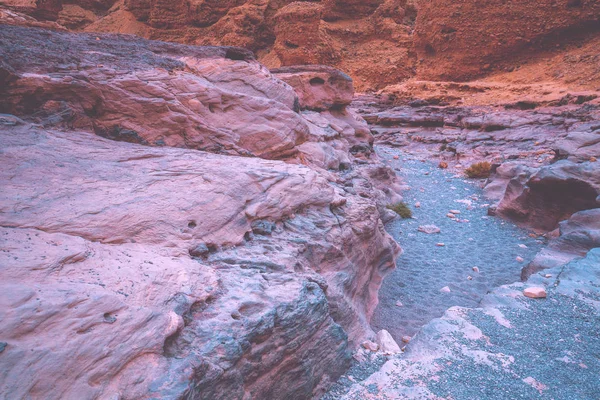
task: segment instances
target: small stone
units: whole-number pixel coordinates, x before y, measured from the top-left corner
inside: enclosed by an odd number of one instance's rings
[[[478,267],[476,266],[472,268],[473,271],[477,273],[481,272],[480,271]]]
[[[468,276],[467,279],[468,280],[472,280],[473,279],[472,276]]]
[[[447,286],[443,287],[441,290],[440,288],[440,292],[445,293],[450,293],[451,291],[449,287]]]
[[[256,220],[251,223],[252,232],[255,234],[260,235],[271,235],[276,226],[275,224],[269,221],[265,220]]]
[[[430,234],[440,233],[441,232],[440,228],[434,225],[424,225],[418,227],[418,231],[423,233]]]
[[[195,246],[189,250],[189,252],[190,256],[195,257],[201,257],[207,255],[210,251],[208,247],[205,243],[200,243]]]
[[[462,213],[458,210],[450,210],[449,213],[454,214],[459,214]]]
[[[589,161],[592,162],[597,162],[597,158],[592,156],[593,157],[590,157]]]
[[[451,212],[450,214],[449,212],[446,216],[449,218],[453,219],[457,217],[453,214]]]
[[[416,202],[415,204],[415,208],[420,208],[421,207],[421,203],[420,202]]]
[[[441,161],[438,165],[439,168],[442,169],[447,169],[448,167],[448,163],[443,161]]]
[[[387,330],[380,330],[376,336],[376,340],[379,347],[383,353],[390,354],[395,354],[401,352],[399,345],[395,341],[391,335]]]
[[[397,301],[395,305],[398,307],[403,307],[403,303],[399,301]]]
[[[551,274],[545,274],[544,277],[547,278],[552,278],[553,275]]]
[[[399,156],[398,155],[394,155],[393,158],[393,159],[398,160],[399,158]]]
[[[364,342],[363,341],[362,345],[364,348],[368,350],[373,352],[377,352],[379,348],[379,346],[378,344],[368,340]]]
[[[346,378],[352,382],[356,382],[355,378],[352,376],[350,375]]]
[[[436,243],[436,246],[440,247],[444,247],[445,245],[446,244],[439,242],[441,243]]]
[[[520,244],[517,246],[523,249],[527,249],[528,247],[524,244]]]
[[[402,338],[402,342],[407,343],[409,343],[411,341],[411,337],[409,336],[403,336]]]
[[[546,298],[547,294],[545,289],[541,287],[529,287],[531,288],[526,288],[523,292],[524,296],[528,297],[529,298]]]
[[[518,262],[524,262],[524,259],[522,257],[518,256],[516,258],[517,263]]]

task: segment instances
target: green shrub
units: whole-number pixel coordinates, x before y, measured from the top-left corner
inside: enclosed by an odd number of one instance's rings
[[[411,210],[405,202],[398,202],[398,203],[387,205],[387,208],[393,211],[398,214],[401,218],[407,219],[412,217],[412,212]]]
[[[479,162],[473,164],[467,169],[465,171],[466,175],[470,178],[488,178],[491,173],[491,164],[488,162]]]

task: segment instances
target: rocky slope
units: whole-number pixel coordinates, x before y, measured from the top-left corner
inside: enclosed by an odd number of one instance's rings
[[[274,398],[309,398],[320,393],[347,368],[354,345],[374,335],[367,322],[377,302],[377,292],[384,274],[392,268],[400,247],[385,233],[381,218],[392,217],[383,205],[398,200],[396,176],[370,151],[373,139],[364,121],[345,107],[354,88],[339,72],[324,68],[297,70],[300,81],[320,79],[314,98],[319,110],[298,98],[313,86],[297,84],[293,72],[285,75],[295,88],[276,78],[247,51],[237,48],[202,48],[149,41],[129,36],[75,34],[16,25],[40,25],[35,21],[11,12],[0,27],[1,192],[0,197],[2,326],[0,330],[0,391],[5,398]]]

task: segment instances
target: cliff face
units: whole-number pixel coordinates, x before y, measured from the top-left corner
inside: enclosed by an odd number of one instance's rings
[[[519,75],[518,70],[540,64],[548,65],[543,74],[545,80],[561,80],[562,54],[571,60],[571,53],[576,53],[584,61],[595,55],[591,50],[576,50],[591,37],[597,37],[600,3],[592,0],[545,0],[540,2],[506,1],[496,0],[483,2],[442,0],[418,1],[396,0],[323,0],[319,1],[253,0],[208,1],[204,0],[124,0],[84,1],[56,0],[41,2],[18,0],[1,0],[0,4],[25,12],[38,18],[54,20],[71,30],[98,32],[128,33],[152,39],[198,45],[242,46],[256,53],[259,61],[271,68],[303,64],[326,64],[344,71],[352,77],[358,91],[376,90],[416,77],[421,80],[464,81],[500,73],[515,74],[526,82],[541,76],[538,70]],[[568,67],[584,79],[595,74],[593,66],[576,64]],[[500,81],[511,80],[510,76],[501,76]]]
[[[472,1],[433,0],[420,2],[414,38],[414,44],[418,59],[418,77],[427,80],[467,80],[506,68],[514,68],[515,60],[527,59],[544,50],[559,47],[570,38],[590,32],[598,32],[600,17],[600,2],[591,0],[547,0],[531,2],[510,0]]]
[[[54,20],[72,30],[100,32],[127,33],[152,39],[199,45],[241,46],[256,52],[259,60],[270,68],[298,64],[327,64],[345,71],[353,77],[358,90],[373,90],[414,76],[414,58],[411,52],[410,24],[414,17],[414,7],[405,0],[377,0],[365,1],[333,0],[306,2],[294,2],[290,0],[240,0],[218,1],[183,0],[167,1],[134,0],[81,2],[54,0],[50,12],[46,12],[47,6],[36,6],[35,2],[25,7],[20,0],[1,0],[0,4],[9,6],[32,15]]]

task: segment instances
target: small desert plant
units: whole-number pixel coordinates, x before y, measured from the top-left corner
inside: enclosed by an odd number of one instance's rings
[[[412,216],[412,212],[411,210],[405,202],[397,202],[399,203],[390,204],[385,207],[389,209],[396,213],[401,217],[405,219],[411,218]]]
[[[470,178],[488,178],[491,173],[491,164],[488,162],[479,162],[473,164],[465,170],[466,175]]]

